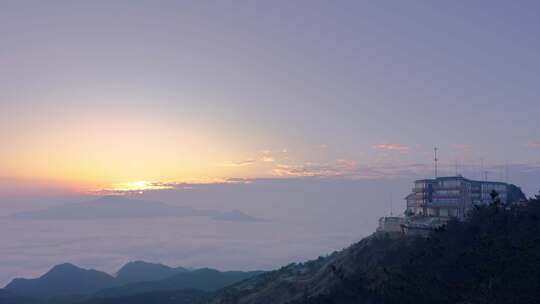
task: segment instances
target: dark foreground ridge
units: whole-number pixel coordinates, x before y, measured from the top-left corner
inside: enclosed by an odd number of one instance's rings
[[[387,235],[373,235],[339,253],[335,253],[328,257],[302,264],[293,264],[276,271],[266,273],[223,290],[213,299],[212,303],[228,304],[233,303],[297,303],[503,303],[540,303],[540,195],[523,205],[505,205],[496,199],[491,205],[475,208],[464,222],[452,221],[445,227],[434,232],[428,238],[414,237],[404,237],[392,238]]]
[[[210,280],[200,280],[205,286],[199,288],[183,287],[171,282],[165,291],[145,290],[137,287],[133,290],[137,294],[96,297],[102,290],[92,296],[83,298],[67,297],[46,301],[31,300],[23,294],[0,292],[1,303],[110,304],[167,303],[255,304],[378,303],[540,303],[540,195],[522,205],[508,205],[495,198],[492,204],[475,208],[464,222],[451,221],[444,227],[435,231],[428,237],[408,237],[383,234],[375,234],[341,251],[309,262],[289,265],[277,270],[242,278],[217,291],[212,291]],[[167,279],[150,282],[155,286],[163,284]]]

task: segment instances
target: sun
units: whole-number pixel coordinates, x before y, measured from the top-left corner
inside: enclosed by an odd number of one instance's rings
[[[117,192],[122,192],[141,191],[156,190],[171,189],[173,186],[163,183],[159,182],[145,181],[132,181],[134,182],[119,183],[112,186],[111,190]]]

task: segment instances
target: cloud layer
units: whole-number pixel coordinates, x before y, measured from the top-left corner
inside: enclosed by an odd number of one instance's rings
[[[396,152],[405,153],[409,152],[410,148],[409,146],[397,143],[383,143],[381,144],[377,144],[372,146],[372,148],[379,150],[386,151],[394,151]]]

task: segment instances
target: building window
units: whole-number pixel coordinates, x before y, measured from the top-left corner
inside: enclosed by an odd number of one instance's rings
[[[460,190],[437,190],[436,193],[436,195],[441,195],[450,196],[448,195],[456,196],[460,195]]]
[[[440,212],[439,215],[445,217],[447,217],[449,215],[448,210],[449,209],[442,208],[441,210],[440,208]]]
[[[434,204],[457,204],[459,203],[459,199],[455,198],[438,198],[433,201]]]
[[[443,182],[442,180],[441,186],[446,187],[460,187],[461,185],[461,181],[459,180],[444,180]]]

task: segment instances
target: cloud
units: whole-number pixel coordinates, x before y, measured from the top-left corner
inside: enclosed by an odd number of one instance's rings
[[[336,177],[355,176],[359,170],[357,162],[352,160],[345,160],[341,159],[332,164],[306,163],[302,165],[293,165],[279,164],[272,169],[272,175],[280,177]]]
[[[332,163],[307,163],[299,165],[281,164],[276,165],[272,170],[272,175],[276,177],[309,177],[326,178],[349,179],[379,179],[405,177],[430,177],[433,173],[433,165],[421,163],[381,163],[361,164],[353,160],[339,159]],[[450,168],[455,168],[449,165],[446,166],[441,164],[440,167],[441,172],[444,170],[450,172]]]
[[[271,150],[269,149],[261,150],[259,153],[263,155],[287,154],[288,153],[288,149],[286,148],[283,148],[279,149]]]
[[[279,150],[269,150],[271,149],[260,150],[256,156],[252,158],[240,161],[228,161],[219,165],[226,167],[243,167],[253,165],[258,162],[267,163],[275,163],[277,158],[282,158],[280,159],[286,158],[288,151],[286,148],[283,148]]]
[[[530,141],[527,143],[527,147],[532,148],[540,148],[540,140],[536,140],[538,141]]]
[[[228,161],[221,164],[221,166],[228,167],[242,167],[252,165],[257,162],[256,161],[255,159],[246,159],[248,160],[236,161]]]
[[[395,143],[383,143],[381,144],[377,144],[372,146],[372,148],[379,150],[386,151],[393,151],[403,153],[407,153],[410,149],[410,147],[406,145]]]
[[[165,190],[190,190],[200,185],[219,184],[248,184],[252,182],[250,179],[242,178],[198,178],[194,179],[190,179],[174,182],[162,182],[158,181],[148,182],[140,182],[117,184],[114,185],[110,188],[106,188],[91,192],[89,193],[96,195],[119,195],[142,194],[143,192],[147,192]],[[134,185],[138,186],[142,185],[142,187],[135,187]],[[122,185],[128,185],[127,187]]]
[[[271,162],[275,162],[275,159],[273,157],[267,156],[263,156],[260,160],[263,162],[269,163]]]
[[[169,189],[173,187],[169,183],[159,182],[137,181],[134,182],[121,183],[115,184],[113,185],[111,190],[124,191],[130,191],[151,190],[160,190]]]
[[[393,163],[361,164],[352,160],[338,160],[333,163],[307,163],[299,165],[281,164],[276,165],[271,172],[274,177],[295,178],[309,177],[310,178],[356,180],[376,180],[394,178],[404,178],[409,179],[434,177],[434,165],[430,163]],[[487,166],[483,169],[490,172],[493,180],[504,181],[504,169],[508,166],[511,176],[540,174],[540,164],[527,163],[519,164],[503,164]],[[458,173],[472,179],[476,179],[481,178],[476,164],[461,164]],[[456,169],[455,164],[446,163],[441,163],[438,168],[439,172],[439,176],[450,176],[455,174]],[[526,184],[529,182],[520,180],[517,183]]]

